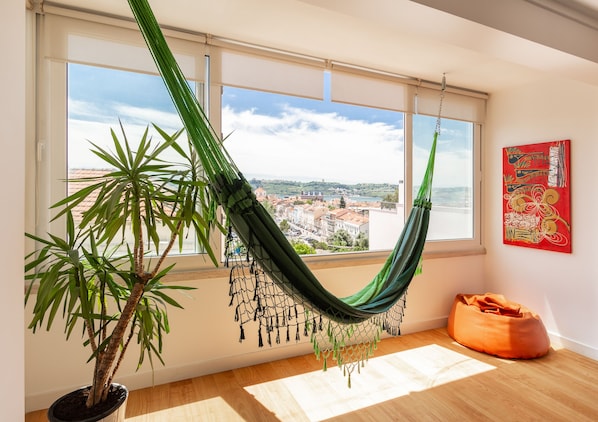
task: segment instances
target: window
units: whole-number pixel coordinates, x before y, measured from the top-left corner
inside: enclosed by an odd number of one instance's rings
[[[120,140],[124,139],[118,124],[122,123],[128,141],[134,151],[145,130],[149,127],[149,134],[154,140],[154,146],[161,138],[150,124],[155,124],[169,134],[173,134],[183,126],[160,76],[72,63],[68,63],[67,71],[68,109],[67,132],[67,179],[100,176],[108,171],[105,162],[92,153],[90,141],[102,148],[110,151],[114,150],[110,131],[112,128]],[[183,249],[173,248],[170,255],[198,253],[198,246],[194,240],[193,232],[183,239]],[[87,204],[83,203],[73,211],[75,219],[79,219]],[[68,194],[73,193],[73,189],[79,189],[81,185],[76,183],[67,183]],[[176,162],[177,158],[174,154],[170,156],[163,156],[162,159],[169,162]],[[168,243],[170,233],[165,232],[161,239],[162,244]],[[191,82],[191,87],[195,90],[195,84]],[[182,136],[180,142],[187,142]]]
[[[387,250],[392,247],[402,227],[419,182],[432,137],[439,100],[438,87],[315,58],[287,54],[219,40],[213,45],[206,37],[169,31],[167,35],[180,67],[201,98],[205,97],[212,124],[226,136],[225,147],[253,186],[259,199],[269,208],[282,229],[303,253],[322,253]],[[106,17],[96,17],[69,12],[69,17],[46,12],[40,29],[36,158],[36,232],[41,233],[56,231],[48,206],[64,196],[67,169],[94,168],[86,152],[86,141],[103,142],[120,117],[133,140],[151,122],[171,131],[181,126],[141,36],[130,24]],[[480,246],[479,207],[480,194],[479,147],[486,98],[452,89],[445,96],[433,191],[433,207],[427,250],[453,250]],[[208,259],[191,264],[210,265]],[[196,253],[192,244],[185,252]]]
[[[393,247],[401,231],[412,200],[423,177],[438,117],[335,102],[330,99],[331,78],[329,72],[324,72],[323,99],[307,99],[296,96],[225,86],[222,98],[222,127],[227,149],[253,187],[259,200],[264,204],[298,252],[303,254],[387,250]],[[443,118],[436,157],[432,198],[433,202],[428,240],[433,242],[428,249],[470,247],[479,241],[476,235],[474,205],[479,193],[475,188],[475,123]],[[405,118],[410,119],[412,130],[405,134]],[[409,154],[405,154],[405,141],[410,143]],[[407,160],[411,169],[409,173],[404,172]]]
[[[329,98],[316,100],[225,86],[223,93],[222,126],[227,150],[254,188],[259,199],[270,211],[281,228],[298,251],[305,253],[320,253],[362,251],[392,248],[392,243],[383,243],[386,239],[373,239],[369,231],[371,210],[386,209],[394,215],[403,210],[404,150],[404,115],[400,112],[330,102]],[[330,79],[326,78],[324,86],[330,87]]]
[[[53,212],[48,206],[65,197],[69,188],[65,180],[90,172],[106,171],[105,165],[89,151],[90,141],[102,146],[112,146],[110,128],[114,129],[120,137],[119,120],[123,124],[127,137],[134,145],[148,125],[155,140],[160,138],[150,126],[154,123],[169,133],[179,130],[182,125],[161,79],[156,73],[155,65],[138,31],[117,25],[106,25],[95,22],[50,14],[43,15],[41,42],[38,46],[39,105],[37,127],[38,132],[36,166],[36,212],[35,231],[39,234],[64,231],[62,220],[50,222]],[[203,99],[204,53],[197,43],[182,39],[174,38],[169,40],[181,67],[199,97]],[[198,248],[190,234],[184,241],[182,253],[176,258],[177,268],[187,270],[211,265],[209,258],[197,260]],[[219,242],[214,242],[215,253],[219,253]]]
[[[433,182],[432,199],[433,205],[431,214],[427,240],[432,241],[474,239],[473,216],[474,187],[473,183],[474,167],[474,125],[470,122],[465,122],[442,118],[437,148]],[[413,118],[413,196],[419,187],[417,183],[423,176],[436,124],[436,117],[416,115]]]

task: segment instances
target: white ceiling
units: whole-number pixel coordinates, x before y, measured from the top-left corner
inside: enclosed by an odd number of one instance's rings
[[[438,82],[444,72],[450,85],[491,93],[506,87],[511,87],[544,77],[562,76],[598,86],[598,0],[451,0],[286,0],[149,0],[160,24],[259,45]],[[101,12],[110,15],[132,17],[126,0],[59,0],[45,3]]]

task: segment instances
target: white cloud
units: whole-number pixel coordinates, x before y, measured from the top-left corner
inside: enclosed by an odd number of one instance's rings
[[[120,116],[126,116],[128,122],[144,127],[151,123],[155,124],[170,133],[179,129],[183,126],[178,114],[149,108],[137,107],[125,104],[118,103],[114,105],[115,115]]]
[[[69,101],[69,108],[72,116],[69,120],[68,146],[69,168],[101,168],[107,165],[90,151],[91,142],[103,148],[112,149],[113,143],[110,132],[112,128],[118,137],[122,139],[122,133],[119,124],[119,119],[121,120],[128,140],[134,149],[147,127],[150,126],[149,134],[157,141],[161,138],[151,126],[153,122],[168,133],[174,133],[182,127],[179,117],[173,113],[167,113],[154,109],[134,107],[116,103],[101,108],[91,103],[79,101]]]
[[[261,115],[252,110],[236,113],[230,108],[223,109],[224,134],[231,133],[230,137],[225,141],[225,146],[239,167],[247,177],[279,178],[301,180],[322,180],[352,183],[363,182],[383,182],[396,183],[403,178],[403,131],[392,126],[380,123],[371,123],[360,120],[349,120],[334,113],[319,113],[303,109],[286,107],[280,116]]]
[[[280,115],[274,116],[258,113],[255,109],[236,112],[228,107],[223,108],[224,136],[230,135],[224,144],[239,169],[249,178],[276,178],[307,181],[320,180],[350,183],[368,182],[373,183],[396,183],[403,178],[403,129],[384,123],[373,123],[362,120],[348,119],[335,113],[323,113],[286,106]],[[73,117],[69,122],[69,159],[71,167],[97,167],[102,165],[94,155],[89,152],[89,140],[104,147],[111,146],[110,128],[114,129],[120,137],[118,118],[122,119],[128,139],[133,143],[140,138],[147,125],[153,122],[170,133],[179,129],[181,125],[178,115],[148,108],[134,107],[117,103],[101,108],[90,103],[71,101],[69,107]],[[435,177],[435,186],[459,186],[471,184],[471,173],[467,167],[471,160],[470,156],[451,148],[451,142],[446,141],[446,136],[443,132],[437,151]],[[414,180],[417,185],[422,177],[428,157],[428,151],[416,146],[413,151]]]

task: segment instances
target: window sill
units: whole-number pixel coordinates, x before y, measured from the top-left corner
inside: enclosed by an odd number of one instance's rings
[[[312,271],[318,270],[351,267],[367,265],[382,265],[388,256],[389,251],[375,251],[377,252],[361,253],[332,254],[323,256],[305,256],[303,259]],[[231,268],[221,265],[218,267],[204,268],[195,270],[174,270],[165,277],[164,281],[168,283],[179,283],[199,280],[216,279],[221,278],[228,279]],[[487,254],[485,248],[480,246],[480,247],[461,250],[445,251],[424,252],[424,260],[461,257]],[[37,293],[37,286],[34,286],[32,293]],[[28,287],[28,282],[25,282],[25,292]]]
[[[382,265],[388,257],[389,251],[377,251],[366,253],[344,253],[314,256],[304,256],[303,259],[308,266],[313,271],[327,269],[361,266],[366,265]],[[229,277],[230,267],[220,266],[216,268],[209,268],[187,271],[174,271],[164,278],[166,282],[178,282],[196,280],[200,280]],[[461,250],[424,252],[423,256],[424,260],[450,258],[480,255],[486,254],[485,248],[483,246]]]

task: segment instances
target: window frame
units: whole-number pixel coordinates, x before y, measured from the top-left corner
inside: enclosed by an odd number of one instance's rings
[[[473,124],[472,155],[473,159],[471,164],[472,166],[472,228],[472,238],[456,239],[427,240],[424,250],[424,257],[459,255],[466,255],[483,253],[484,249],[482,244],[481,223],[482,169],[481,156],[482,129],[483,124],[472,122]],[[405,211],[407,215],[412,207],[413,199],[413,177],[407,177],[409,185],[405,189],[407,194],[411,195],[408,202],[406,198],[406,204],[409,204]],[[410,143],[409,154],[406,154],[406,158],[409,162],[409,169],[412,176],[412,160],[413,130],[409,130]],[[412,122],[413,114],[409,114],[405,119],[410,121],[409,125],[412,129]],[[434,209],[434,198],[432,195],[432,212]],[[441,121],[441,132],[442,130],[442,119]]]
[[[471,123],[472,127],[472,160],[471,164],[472,184],[472,238],[427,240],[423,256],[445,256],[457,254],[473,254],[484,253],[481,237],[481,144],[482,124],[461,119],[450,118],[450,120]],[[397,111],[404,115],[404,166],[405,170],[404,179],[404,197],[405,205],[404,214],[406,219],[413,205],[413,184],[420,181],[413,178],[413,159],[414,131],[413,118],[415,114],[413,111]],[[311,256],[303,256],[304,260],[311,262],[315,260],[342,260],[338,255],[379,254],[380,250],[348,252]],[[427,107],[427,111],[431,111],[431,106],[439,107],[440,92],[436,92],[436,104],[432,103]],[[223,101],[215,106],[221,111]],[[222,84],[216,84],[217,88],[222,92]],[[252,88],[259,92],[269,92],[258,88]],[[424,114],[435,119],[437,115]],[[442,131],[442,120],[448,120],[444,116],[441,120],[441,133]],[[370,102],[365,107],[374,107]],[[389,107],[377,107],[381,109],[389,109]],[[243,89],[252,89],[243,85]],[[432,98],[427,98],[428,102],[432,102]],[[387,254],[389,249],[382,251]],[[293,95],[284,92],[284,95]],[[439,138],[442,142],[442,133]],[[434,196],[431,201],[434,205]],[[408,99],[402,103],[408,103]]]
[[[44,16],[38,16],[36,43],[36,102],[34,147],[28,150],[36,151],[27,157],[29,168],[35,168],[35,192],[31,199],[35,213],[26,224],[26,230],[43,237],[47,233],[65,233],[65,219],[52,220],[56,212],[49,207],[66,196],[68,187],[66,182],[68,171],[68,71],[69,63],[101,67],[143,74],[159,75],[150,56],[147,64],[137,58],[130,59],[134,66],[125,67],[116,58],[112,64],[105,54],[96,62],[87,56],[76,60],[68,60],[68,39],[71,34],[96,41],[115,43],[114,24],[125,38],[122,42],[123,49],[130,47],[138,50],[141,45],[149,56],[141,36],[131,23],[103,17],[97,17],[84,13],[66,12],[67,16],[50,14],[54,23],[48,24]],[[193,70],[193,65],[197,68],[191,76],[196,83],[196,94],[202,103],[208,97],[203,78],[206,69],[204,51],[199,47],[203,38],[186,34],[168,38],[178,49],[174,52],[186,56],[186,74]],[[213,264],[207,254],[199,252],[188,254],[170,254],[166,260],[166,266],[175,263],[177,273],[213,268]],[[222,256],[223,244],[215,228],[210,242],[215,256]],[[146,69],[148,63],[155,67],[153,72]]]
[[[40,234],[63,230],[64,222],[50,222],[52,215],[49,206],[65,196],[66,188],[65,177],[67,170],[67,76],[68,62],[49,53],[47,45],[65,40],[44,39],[44,16],[39,16],[41,23],[37,25],[36,47],[37,57],[35,65],[36,74],[35,109],[35,133],[34,146],[29,148],[28,167],[35,168],[34,216],[27,223],[28,230]],[[200,34],[191,34],[168,29],[165,35],[177,46],[182,46],[180,52],[187,55],[192,50],[198,66],[203,66],[202,72],[208,80],[196,85],[206,90],[200,93],[208,103],[206,109],[213,127],[219,132],[221,128],[222,92],[222,70],[221,51],[241,52],[249,57],[265,58],[274,62],[333,71],[337,70],[385,82],[404,82],[405,78],[315,58],[251,47],[246,44],[232,43]],[[483,123],[483,116],[481,121],[473,121],[473,239],[428,241],[424,250],[424,257],[437,256],[464,255],[483,252],[481,216],[482,174],[481,152]],[[412,202],[412,119],[417,103],[416,97],[423,97],[424,110],[427,102],[437,106],[439,95],[438,85],[413,79],[406,86],[407,95],[401,104],[406,104],[407,110],[396,110],[404,113],[405,141],[405,215],[409,212]],[[94,31],[104,31],[109,34],[117,27],[136,32],[136,26],[129,21],[50,7],[46,12],[76,20],[81,27],[92,26]],[[305,261],[317,268],[326,268],[339,265],[358,265],[381,261],[388,253],[384,251],[368,251],[304,257]],[[205,254],[175,256],[168,258],[177,263],[176,272],[211,269],[213,265]],[[212,245],[217,256],[222,256],[224,238],[216,231],[212,237]],[[118,63],[111,64],[85,62],[81,64],[108,66],[128,70]],[[467,97],[470,91],[451,88],[451,94]],[[118,41],[139,48],[139,39]],[[486,101],[485,94],[472,93],[473,99]],[[115,36],[107,36],[113,43]]]

